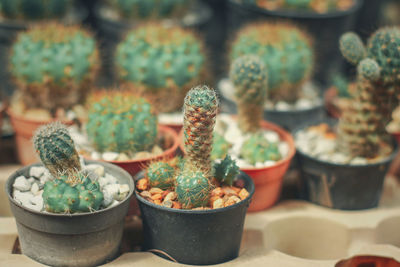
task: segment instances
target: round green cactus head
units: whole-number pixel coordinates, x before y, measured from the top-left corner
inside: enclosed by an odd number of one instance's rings
[[[146,170],[146,176],[148,177],[150,186],[153,187],[157,187],[162,189],[166,189],[170,188],[174,186],[175,178],[175,170],[171,165],[166,162],[160,161],[156,162],[154,162],[150,164]]]
[[[215,90],[212,89],[205,85],[201,86],[198,86],[191,89],[187,94],[185,98],[185,107],[190,107],[194,109],[198,109],[203,110],[209,112],[215,112],[218,108],[219,101],[217,96]]]
[[[136,95],[132,91],[107,90],[95,92],[89,99],[89,117],[86,129],[89,138],[99,152],[111,151],[116,152],[133,153],[151,150],[156,143],[157,133],[157,116],[151,104],[145,99]]]
[[[366,57],[366,50],[364,45],[361,39],[357,34],[352,32],[349,32],[342,35],[339,41],[339,44],[340,50],[343,56],[351,63],[355,65],[359,63],[360,61]]]
[[[1,13],[4,17],[12,19],[35,20],[48,19],[55,18],[59,18],[65,15],[68,9],[72,4],[72,0],[0,0],[0,7]]]
[[[178,199],[184,209],[189,209],[198,207],[202,207],[206,206],[210,197],[210,192],[212,188],[211,184],[207,177],[202,172],[198,171],[183,171],[176,179],[175,191],[177,194]]]
[[[53,175],[57,177],[60,172],[73,172],[81,169],[81,167],[78,154],[75,148],[74,143],[66,127],[59,122],[45,125],[39,128],[36,132],[33,138],[34,146],[39,155],[42,162]]]
[[[313,70],[314,60],[313,51],[310,37],[298,28],[290,24],[260,23],[247,25],[240,30],[232,46],[231,59],[234,60],[244,55],[254,54],[258,56],[265,65],[267,70],[268,84],[268,89],[273,97],[280,98],[285,98],[291,96],[296,95],[299,88],[305,81],[309,80]]]
[[[367,51],[368,57],[375,60],[380,67],[383,81],[389,83],[400,82],[400,27],[384,27],[375,32],[371,37],[368,42]]]
[[[380,77],[380,68],[378,64],[375,60],[368,58],[364,59],[358,64],[358,66],[357,70],[359,75],[365,79],[372,81],[375,81],[379,79]]]
[[[271,143],[264,137],[262,133],[257,133],[259,134],[254,134],[250,136],[250,138],[245,141],[242,146],[240,153],[243,159],[250,163],[254,165],[258,162],[264,162],[269,160],[273,161],[277,161],[281,159],[281,155],[279,151],[277,143]]]

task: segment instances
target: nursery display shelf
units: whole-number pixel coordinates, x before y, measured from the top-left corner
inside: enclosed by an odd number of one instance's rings
[[[400,184],[392,177],[387,177],[384,190],[384,195],[379,208],[362,211],[346,211],[334,210],[317,206],[303,201],[291,200],[282,202],[272,209],[247,215],[240,253],[237,259],[223,264],[220,266],[245,266],[320,267],[335,267],[342,260],[361,255],[367,255],[391,258],[394,265],[366,265],[370,266],[400,266]],[[0,167],[0,266],[43,266],[20,253],[15,222],[8,212],[8,201],[4,195],[4,183],[9,175],[19,167],[18,165]],[[105,266],[157,266],[179,266],[174,263],[159,257],[149,252],[131,252],[138,250],[138,244],[132,244],[131,240],[141,238],[141,223],[139,217],[132,217],[126,220],[124,239],[122,243],[121,254],[118,258],[104,265]]]

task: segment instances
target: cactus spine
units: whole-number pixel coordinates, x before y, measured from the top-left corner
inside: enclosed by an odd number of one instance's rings
[[[72,4],[72,0],[0,0],[0,6],[1,12],[4,17],[12,19],[33,20],[48,19],[55,18],[59,18],[65,15],[68,9]]]
[[[232,186],[235,178],[239,173],[239,167],[237,166],[235,161],[228,155],[221,161],[221,162],[215,165],[215,177],[220,183],[224,183],[228,185]]]
[[[170,165],[166,162],[160,161],[152,163],[151,163],[146,170],[146,176],[148,177],[150,186],[153,187],[157,187],[163,189],[167,189],[173,187],[175,182],[175,169]]]

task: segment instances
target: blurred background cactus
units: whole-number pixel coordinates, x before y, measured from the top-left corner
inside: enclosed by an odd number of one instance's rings
[[[86,130],[89,139],[99,152],[109,151],[123,153],[130,155],[142,151],[148,151],[152,149],[156,143],[157,137],[157,117],[153,106],[145,99],[137,95],[131,91],[106,90],[95,92],[89,99],[89,112]]]
[[[240,154],[242,158],[254,166],[258,162],[275,161],[279,161],[282,157],[279,151],[278,146],[276,143],[269,142],[264,136],[263,134],[259,132],[251,135],[243,144],[241,148]]]
[[[0,0],[0,11],[3,17],[11,19],[26,20],[35,20],[57,18],[63,17],[67,13],[68,9],[72,6],[72,0]]]
[[[128,33],[125,39],[117,46],[115,61],[116,69],[119,80],[123,83],[131,83],[155,104],[158,108],[160,112],[166,112],[175,111],[181,107],[183,103],[183,99],[186,93],[190,88],[204,79],[206,72],[206,59],[202,41],[194,35],[191,31],[183,29],[177,26],[170,27],[166,27],[160,24],[147,24]]]
[[[312,74],[314,65],[314,53],[311,45],[312,41],[308,35],[293,25],[285,23],[271,23],[270,22],[251,24],[241,29],[233,43],[230,56],[232,61],[244,55],[256,54],[265,65],[268,73],[268,92],[269,98],[275,101],[281,100],[292,103],[297,99],[301,91],[302,85],[309,80]]]
[[[85,98],[95,79],[99,63],[98,52],[94,38],[86,31],[76,26],[65,26],[55,23],[51,23],[36,26],[26,32],[20,33],[11,50],[10,65],[11,73],[17,85],[24,105],[28,108],[44,108],[54,112],[57,108],[69,108],[75,104],[84,102]]]

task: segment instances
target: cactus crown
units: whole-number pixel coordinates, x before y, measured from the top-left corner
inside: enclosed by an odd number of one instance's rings
[[[187,108],[195,109],[199,109],[205,112],[211,112],[215,113],[218,107],[219,102],[216,94],[215,91],[204,85],[205,86],[198,86],[194,88],[191,89],[187,94],[185,98],[184,107]]]

